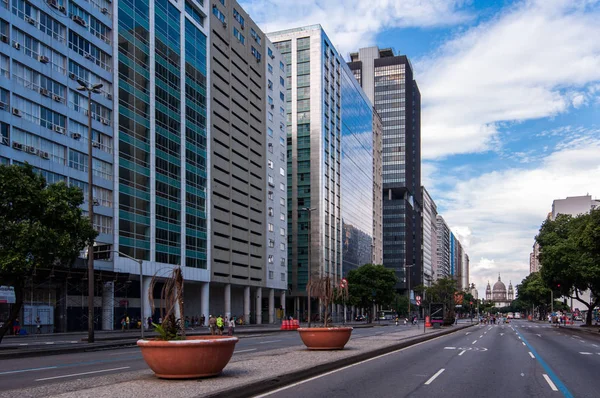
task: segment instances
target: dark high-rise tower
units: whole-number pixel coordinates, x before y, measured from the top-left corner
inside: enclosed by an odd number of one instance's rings
[[[416,82],[413,77],[412,65],[405,55],[394,55],[393,49],[380,49],[376,47],[368,47],[351,54],[351,61],[348,65],[381,117],[383,129],[383,262],[385,266],[394,269],[400,281],[397,288],[405,290],[423,283],[421,211],[422,212],[421,178],[420,119],[420,93]],[[410,273],[410,280],[405,272],[405,265]]]

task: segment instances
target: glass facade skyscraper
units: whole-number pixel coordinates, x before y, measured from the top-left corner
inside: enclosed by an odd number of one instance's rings
[[[420,138],[420,93],[413,76],[412,66],[406,56],[397,55],[390,49],[381,49],[371,46],[351,55],[351,60],[348,64],[367,95],[372,101],[381,118],[383,129],[383,263],[387,267],[394,269],[400,282],[396,288],[406,290],[422,283],[423,279],[422,243],[422,199],[420,177],[421,161]]]
[[[336,280],[342,277],[346,266],[353,268],[371,261],[373,222],[373,194],[372,107],[342,59],[321,27],[316,25],[267,34],[283,55],[287,81],[287,116],[288,248],[288,283],[296,313],[305,311],[306,301],[301,304],[299,298],[305,296],[309,275],[329,274]]]

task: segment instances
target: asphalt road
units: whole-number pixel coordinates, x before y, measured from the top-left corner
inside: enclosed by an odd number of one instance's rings
[[[148,368],[142,358],[139,348],[123,348],[98,351],[26,358],[15,358],[0,361],[0,390],[9,390],[37,386],[50,383],[59,383],[63,381],[97,376],[116,372],[120,373],[144,369]],[[303,345],[297,333],[293,332],[278,332],[255,335],[249,335],[241,337],[236,347],[234,355],[251,355],[255,353],[292,346]],[[400,329],[412,329],[416,331],[418,327],[408,326],[399,326],[397,329],[394,325],[390,326],[367,328],[354,328],[352,339],[356,339],[374,335],[396,332]]]
[[[523,320],[513,322],[509,325],[483,325],[416,345],[309,379],[261,396],[273,398],[340,397],[425,397],[503,397],[600,397],[598,378],[600,367],[600,338],[593,336],[585,337],[568,330],[554,328],[547,324],[532,323]]]

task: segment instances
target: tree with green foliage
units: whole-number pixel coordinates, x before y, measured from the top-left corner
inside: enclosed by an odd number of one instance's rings
[[[568,215],[558,215],[555,220],[546,220],[542,225],[536,239],[540,247],[541,276],[545,285],[560,295],[569,297],[582,303],[587,309],[586,325],[591,326],[593,309],[600,304],[600,209],[595,209],[589,213],[575,217]],[[588,289],[591,293],[591,303],[581,298],[581,294]]]
[[[36,267],[70,267],[83,248],[91,242],[97,235],[88,219],[82,215],[83,192],[78,188],[67,186],[64,182],[48,185],[43,177],[34,171],[30,165],[20,166],[13,166],[0,165],[0,278],[2,284],[14,287],[16,302],[12,305],[9,317],[0,329],[0,342],[13,321],[17,318],[23,304],[25,283],[31,279]]]
[[[458,291],[457,286],[457,282],[451,278],[444,278],[436,280],[430,287],[424,288],[425,296],[424,305],[427,306],[432,303],[440,303],[444,304],[444,311],[445,315],[444,324],[453,324],[455,319],[455,309],[454,294]]]
[[[350,271],[347,278],[348,282],[349,298],[347,303],[361,308],[371,309],[373,304],[385,307],[390,307],[394,301],[395,297],[395,287],[397,280],[394,270],[386,268],[382,265],[366,264]],[[369,319],[373,319],[372,315]]]
[[[539,319],[545,319],[546,314],[551,300],[551,292],[542,279],[539,272],[535,272],[530,274],[525,278],[516,287],[518,300],[526,305],[529,310],[531,307],[538,308]]]

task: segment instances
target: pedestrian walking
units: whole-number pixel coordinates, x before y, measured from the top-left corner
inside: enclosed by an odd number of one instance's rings
[[[229,336],[233,336],[235,327],[235,322],[233,317],[230,317],[229,321],[228,322],[228,334]]]
[[[395,321],[395,326],[398,326],[399,322],[399,320],[398,316],[396,316]]]
[[[40,316],[36,317],[36,334],[41,334],[41,321],[39,317]]]
[[[13,325],[13,334],[15,335],[19,335],[20,333],[20,322],[18,317],[14,320]]]
[[[151,329],[152,327],[152,317],[148,317],[147,319],[148,329]]]
[[[224,320],[222,316],[220,315],[219,315],[216,320],[216,324],[218,331],[218,335],[222,335],[223,334],[224,326]]]
[[[124,316],[121,320],[121,323],[122,329],[120,330],[124,331],[126,327],[126,320]]]
[[[204,326],[205,322],[206,318],[205,320],[205,316],[203,313],[200,318],[200,326]]]
[[[128,315],[126,317],[126,328],[129,329],[130,327],[130,319]]]
[[[216,319],[211,315],[209,315],[208,324],[211,334],[211,335],[215,335],[216,333]]]

